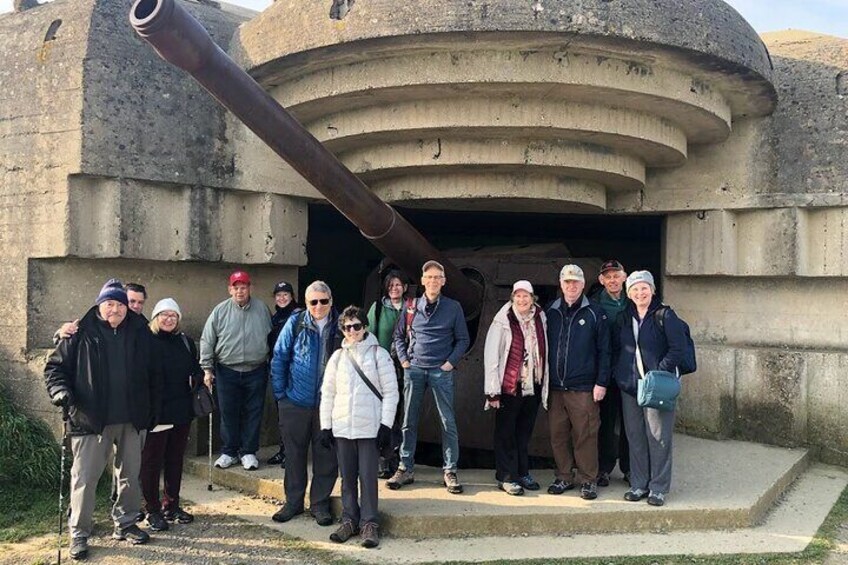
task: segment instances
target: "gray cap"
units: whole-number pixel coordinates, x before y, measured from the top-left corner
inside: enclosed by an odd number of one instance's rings
[[[656,293],[656,289],[653,275],[647,270],[633,271],[626,279],[626,289],[628,293],[632,286],[638,283],[645,283],[649,285],[653,293]]]
[[[559,278],[561,282],[562,281],[572,280],[586,283],[583,270],[577,265],[573,264],[568,264],[561,269]]]

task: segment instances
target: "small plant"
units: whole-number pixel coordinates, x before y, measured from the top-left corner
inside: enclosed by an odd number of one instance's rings
[[[55,488],[59,483],[61,448],[45,423],[23,413],[11,402],[7,391],[0,389],[0,487],[7,485],[17,487],[22,486]]]

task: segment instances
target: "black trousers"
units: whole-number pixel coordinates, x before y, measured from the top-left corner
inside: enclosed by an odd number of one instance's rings
[[[310,446],[312,450],[312,480],[310,488],[310,509],[314,511],[321,510],[329,512],[330,508],[329,499],[338,475],[338,463],[335,448],[324,448],[319,441],[320,422],[318,408],[303,408],[295,405],[286,399],[278,401],[278,408],[280,432],[284,442],[286,455],[284,481],[284,490],[287,504],[297,510],[303,509],[308,477],[307,472],[307,459]]]
[[[514,396],[502,394],[500,398],[500,408],[496,409],[494,435],[494,448],[496,467],[496,481],[515,481],[529,473],[528,448],[538,411],[540,399],[539,395],[531,396]]]
[[[622,473],[628,473],[630,469],[629,448],[622,411],[622,393],[614,381],[608,385],[605,398],[600,404],[600,425],[598,437],[599,472],[609,474],[614,470],[617,462]],[[616,433],[616,423],[620,423],[620,432]]]
[[[343,519],[349,520],[357,527],[362,527],[367,523],[378,523],[378,517],[378,452],[375,438],[353,440],[336,437],[337,450],[342,482]]]

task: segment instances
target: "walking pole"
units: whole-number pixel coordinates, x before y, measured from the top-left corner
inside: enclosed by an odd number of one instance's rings
[[[58,531],[57,564],[61,565],[61,551],[63,540],[62,536],[63,532],[63,501],[64,479],[65,468],[66,444],[68,437],[68,422],[69,416],[67,407],[62,406],[63,433],[61,447],[60,471],[59,500]]]
[[[212,480],[212,453],[213,445],[212,447],[213,439],[213,415],[210,411],[209,417],[208,415],[209,420],[208,443],[208,480],[207,491],[213,491]]]

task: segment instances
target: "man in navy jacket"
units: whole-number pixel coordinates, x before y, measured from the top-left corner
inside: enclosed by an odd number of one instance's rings
[[[574,488],[580,482],[582,499],[593,499],[597,497],[598,454],[597,449],[598,432],[600,421],[598,403],[604,398],[610,375],[610,337],[607,315],[601,307],[592,303],[584,296],[585,278],[582,269],[576,265],[565,265],[560,272],[560,281],[563,297],[555,301],[546,312],[547,318],[549,376],[543,396],[547,403],[552,449],[557,466],[556,479],[548,489],[548,493],[557,495]]]

